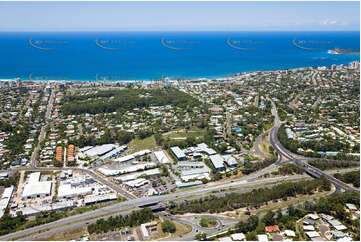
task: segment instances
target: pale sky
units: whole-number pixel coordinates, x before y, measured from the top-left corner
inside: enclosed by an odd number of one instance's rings
[[[134,30],[172,30],[176,31],[187,30],[223,30],[227,31],[236,30],[299,30],[360,30],[360,2],[354,2],[0,2],[0,31],[65,31]]]

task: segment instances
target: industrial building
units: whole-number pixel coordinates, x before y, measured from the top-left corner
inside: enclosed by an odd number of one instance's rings
[[[132,154],[136,157],[146,155],[151,153],[152,152],[148,149],[146,149],[144,150],[139,151],[137,152]]]
[[[206,165],[202,162],[188,161],[181,161],[176,164],[178,165],[175,165],[176,168],[180,170],[187,169],[202,168]]]
[[[92,193],[92,188],[87,186],[85,187],[74,187],[70,184],[63,184],[58,187],[58,198],[73,198],[82,195],[84,195]]]
[[[141,156],[151,153],[151,151],[146,149],[147,150],[142,150],[140,151],[126,156],[120,157],[116,159],[114,159],[114,161],[119,162],[126,162],[134,159],[140,156]]]
[[[75,201],[60,201],[62,202],[58,202],[50,204],[35,204],[30,207],[24,207],[16,210],[12,210],[11,213],[12,216],[15,217],[17,216],[16,212],[21,212],[23,215],[28,216],[33,216],[39,213],[47,211],[58,210],[63,210],[67,208],[72,208],[76,206],[76,205]]]
[[[132,155],[129,155],[117,158],[118,159],[114,159],[115,162],[120,162],[120,163],[129,161],[135,159],[135,156],[131,154]]]
[[[201,143],[196,146],[197,147],[189,147],[183,150],[184,153],[191,156],[196,157],[202,157],[202,154],[200,153],[205,153],[207,155],[213,155],[217,154],[215,150],[211,148],[209,148],[207,144],[203,143]]]
[[[84,152],[85,155],[91,157],[99,156],[103,156],[105,154],[118,147],[116,144],[103,144],[105,145],[96,146],[89,149]]]
[[[51,181],[40,181],[40,172],[34,172],[36,173],[31,173],[29,176],[28,183],[24,185],[22,196],[22,199],[27,199],[39,197],[50,196],[51,193],[52,183]]]
[[[137,179],[138,178],[145,175],[146,176],[159,175],[160,173],[159,167],[154,169],[146,170],[145,171],[135,172],[130,174],[124,175],[114,178],[114,179],[119,181],[124,182]]]
[[[170,148],[172,152],[176,157],[179,161],[185,160],[186,158],[186,157],[183,151],[177,146],[173,147]]]
[[[73,186],[86,185],[94,182],[94,179],[90,177],[78,176],[79,177],[70,178],[72,179],[67,179],[67,180],[62,183],[64,184],[69,184]]]
[[[155,167],[157,165],[153,162],[147,162],[149,163],[142,164],[138,164],[134,165],[124,166],[118,169],[115,169],[103,167],[98,168],[98,171],[104,175],[107,176],[112,176],[120,174],[124,174],[133,172],[146,169]]]
[[[221,171],[225,171],[224,161],[223,157],[217,154],[215,155],[213,155],[209,156],[210,159],[212,163],[216,170]]]
[[[126,147],[128,146],[125,145],[121,146],[112,150],[109,152],[101,156],[100,159],[104,160],[110,158],[112,158],[118,155],[123,152],[128,148]]]
[[[143,237],[145,239],[149,238],[150,234],[149,233],[150,230],[152,232],[157,230],[157,224],[158,226],[157,222],[153,221],[155,222],[144,223],[146,224],[141,224],[141,226],[140,226]]]
[[[130,187],[137,188],[146,184],[149,184],[149,181],[143,178],[138,178],[140,179],[137,179],[123,183],[126,185]]]
[[[40,180],[41,173],[39,172],[35,172],[30,174],[29,173],[28,182],[29,183],[39,182]]]
[[[199,152],[203,152],[207,154],[208,155],[215,155],[216,153],[217,152],[213,149],[208,147],[208,145],[204,143],[200,143],[202,144],[198,144],[197,147],[199,151]]]
[[[27,199],[39,197],[50,196],[51,193],[52,183],[51,181],[45,181],[41,182],[38,182],[26,184],[25,183],[22,195],[22,199]]]
[[[238,166],[238,162],[237,161],[233,156],[229,155],[224,155],[226,156],[223,156],[224,161],[228,166],[229,168],[233,169],[237,167]]]
[[[194,186],[204,184],[200,181],[188,182],[184,183],[180,181],[177,181],[176,183],[176,187],[180,189],[182,188],[186,188]]]
[[[165,151],[155,151],[154,154],[156,157],[159,163],[163,164],[167,164],[171,162],[170,161],[164,152]]]
[[[103,202],[108,201],[115,200],[117,199],[117,195],[114,193],[109,193],[111,194],[97,195],[93,195],[85,196],[84,199],[84,204],[86,205],[93,204],[99,202]]]
[[[200,180],[206,178],[204,179],[210,180],[210,176],[209,175],[210,171],[208,167],[204,167],[202,168],[197,168],[186,170],[182,170],[180,176],[182,180],[187,182],[187,181],[196,179]]]
[[[12,186],[5,188],[0,201],[0,219],[3,216],[8,205],[14,190],[14,186],[12,184]]]

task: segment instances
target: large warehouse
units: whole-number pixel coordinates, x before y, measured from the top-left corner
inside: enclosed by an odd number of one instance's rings
[[[39,197],[50,196],[51,193],[52,183],[51,181],[44,181],[40,182],[32,182],[24,185],[23,193],[22,195],[22,199],[27,199]]]
[[[69,184],[63,184],[59,186],[58,191],[58,197],[61,198],[71,198],[82,195],[91,194],[92,192],[92,188],[90,187],[74,187]]]
[[[159,163],[164,164],[170,163],[170,162],[165,153],[163,152],[165,151],[155,151],[154,154],[159,162]]]
[[[173,153],[179,161],[187,159],[186,158],[186,157],[183,151],[177,146],[173,147],[170,148]]]
[[[216,170],[220,171],[224,171],[225,169],[223,156],[222,158],[221,156],[217,154],[218,155],[213,155],[209,156],[210,159],[212,163]]]
[[[105,145],[96,146],[84,152],[84,154],[90,157],[101,156],[102,156],[109,152],[118,147],[117,145],[113,144],[103,144]]]

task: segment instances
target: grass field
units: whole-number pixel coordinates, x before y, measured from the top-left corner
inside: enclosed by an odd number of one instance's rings
[[[205,129],[191,128],[190,130],[180,129],[171,131],[164,134],[163,135],[164,138],[177,139],[185,139],[188,137],[198,138],[202,138],[206,132],[206,130]]]
[[[157,228],[157,232],[152,233],[152,240],[168,239],[178,237],[188,233],[192,231],[192,227],[190,225],[184,224],[175,221],[171,221],[175,224],[176,228],[176,232],[174,233],[165,233],[163,232],[161,227],[161,223],[159,223]]]
[[[261,152],[262,152],[268,157],[272,157],[272,155],[270,151],[269,136],[267,135],[259,144],[259,145]]]
[[[155,141],[153,134],[152,136],[148,137],[144,139],[141,139],[137,138],[132,140],[128,145],[129,149],[131,149],[133,154],[133,152],[135,152],[146,149],[151,149],[157,146],[156,142]]]
[[[84,227],[82,227],[67,231],[55,234],[52,236],[45,238],[41,238],[37,240],[41,241],[66,241],[73,240],[79,238],[85,234],[87,232],[86,227],[85,225]]]
[[[205,217],[203,216],[200,221],[199,224],[201,227],[212,228],[217,227],[218,225],[218,221],[214,218]]]

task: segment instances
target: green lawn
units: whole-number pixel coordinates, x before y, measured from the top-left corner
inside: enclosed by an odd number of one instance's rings
[[[199,224],[200,224],[201,228],[202,227],[210,228],[218,226],[218,222],[215,218],[203,217],[202,217]]]
[[[157,146],[156,142],[155,141],[153,134],[152,136],[148,137],[144,139],[142,139],[136,138],[131,141],[128,146],[130,150],[131,148],[133,153],[134,152],[135,152],[146,149],[151,149]]]
[[[203,137],[207,130],[203,129],[192,128],[192,129],[187,131],[183,129],[171,131],[165,134],[163,134],[164,139],[165,138],[169,137],[171,139],[185,139],[188,137],[199,138]]]

